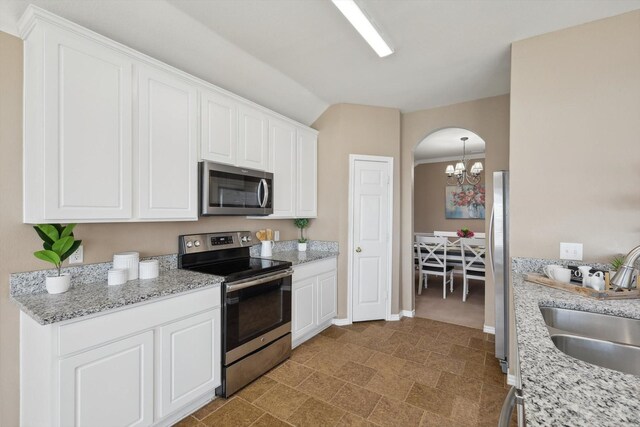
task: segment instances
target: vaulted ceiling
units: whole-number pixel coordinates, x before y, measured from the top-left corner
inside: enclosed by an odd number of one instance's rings
[[[312,123],[328,105],[341,102],[394,107],[406,112],[502,94],[509,92],[510,42],[640,8],[639,0],[359,0],[360,4],[382,29],[397,52],[388,57],[379,59],[328,0],[3,0],[0,4],[0,30],[16,34],[16,21],[30,2],[35,4],[186,71],[307,124]]]

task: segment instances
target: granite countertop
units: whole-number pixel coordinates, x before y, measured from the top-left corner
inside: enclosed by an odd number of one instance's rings
[[[17,295],[11,297],[19,305],[20,309],[42,325],[55,323],[105,311],[187,291],[221,284],[223,277],[179,269],[172,269],[162,272],[158,278],[143,280],[133,280],[119,286],[108,286],[106,281],[74,286],[67,292],[60,294],[49,294],[45,292]]]
[[[513,276],[516,325],[522,387],[525,401],[525,417],[528,425],[554,426],[559,425],[584,426],[615,426],[640,425],[640,377],[596,366],[571,357],[558,350],[553,344],[539,308],[545,306],[580,310],[640,319],[640,302],[636,300],[618,301],[598,301],[525,281],[522,274],[514,272]]]
[[[291,262],[293,266],[334,257],[337,257],[339,253],[334,251],[308,250],[304,252],[300,252],[296,250],[290,250],[292,251],[273,252],[271,259]]]

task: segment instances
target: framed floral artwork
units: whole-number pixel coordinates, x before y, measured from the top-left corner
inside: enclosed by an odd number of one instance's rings
[[[446,186],[445,191],[445,219],[485,219],[485,187],[482,183],[477,185]]]

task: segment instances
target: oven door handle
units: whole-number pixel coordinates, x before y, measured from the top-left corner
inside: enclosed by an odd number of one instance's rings
[[[255,286],[286,277],[293,275],[293,269],[289,268],[283,272],[276,274],[271,274],[260,276],[256,278],[251,278],[231,283],[226,285],[226,291],[231,292],[246,288]]]

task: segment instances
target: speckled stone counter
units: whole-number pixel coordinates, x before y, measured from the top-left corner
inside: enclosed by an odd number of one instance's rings
[[[311,262],[317,261],[334,257],[337,257],[339,253],[337,252],[325,251],[317,251],[309,250],[304,252],[300,252],[296,250],[292,251],[274,252],[271,259],[282,261],[286,261],[291,262],[293,266]]]
[[[528,271],[539,271],[540,264],[537,260],[514,260],[513,283],[517,338],[527,426],[615,426],[640,425],[640,377],[623,373],[593,365],[571,357],[558,350],[553,344],[539,308],[541,306],[557,307],[602,313],[640,319],[640,301],[635,300],[619,301],[597,301],[525,281],[522,274]],[[550,260],[546,263],[558,263]]]
[[[69,291],[61,294],[49,294],[45,292],[15,295],[11,297],[24,312],[43,325],[55,323],[130,305],[195,289],[218,285],[223,281],[223,277],[178,269],[171,269],[161,273],[158,278],[143,280],[133,280],[119,286],[108,286],[106,281],[72,287]]]

